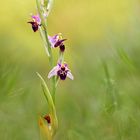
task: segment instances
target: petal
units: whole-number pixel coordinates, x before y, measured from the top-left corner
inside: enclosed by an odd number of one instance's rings
[[[57,75],[57,70],[58,72],[59,68],[60,67],[56,66],[49,72],[48,77],[48,78],[52,78],[50,77]]]
[[[39,24],[41,23],[41,19],[40,19],[39,15],[32,15],[32,17],[35,21],[36,22]]]
[[[69,70],[67,73],[67,77],[71,79],[72,81],[74,78],[71,72]]]
[[[57,65],[60,69],[61,67],[61,63],[58,63]]]
[[[55,47],[57,47],[61,45],[66,39],[61,39],[63,40],[56,40],[56,42],[54,46]]]
[[[64,63],[64,65],[68,70],[68,64],[66,63]]]
[[[48,38],[52,48],[53,48],[56,42],[57,42],[57,38],[56,35],[52,37],[50,36],[48,36]]]
[[[59,35],[57,34],[52,37],[54,40],[59,40]]]

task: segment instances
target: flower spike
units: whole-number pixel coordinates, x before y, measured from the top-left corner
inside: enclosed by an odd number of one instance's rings
[[[68,76],[72,81],[74,78],[71,72],[66,63],[62,63],[64,62],[64,56],[65,46],[64,42],[68,39],[64,39],[61,34],[62,33],[59,33],[53,36],[49,36],[48,33],[48,31],[47,18],[50,12],[52,6],[53,0],[36,0],[37,9],[37,13],[39,13],[35,15],[31,15],[31,20],[26,23],[30,23],[33,30],[35,32],[39,30],[41,37],[44,43],[45,48],[47,53],[50,66],[51,68],[54,63],[54,58],[52,50],[54,48],[59,48],[59,52],[58,56],[57,65],[52,68],[48,75],[49,80],[51,77],[52,79],[51,89],[50,91],[45,81],[39,73],[37,73],[37,74],[41,81],[41,85],[44,97],[45,97],[47,104],[47,114],[44,115],[39,117],[39,121],[40,135],[42,140],[53,140],[58,128],[58,121],[56,111],[55,102],[55,98],[56,90],[59,80],[65,80]]]

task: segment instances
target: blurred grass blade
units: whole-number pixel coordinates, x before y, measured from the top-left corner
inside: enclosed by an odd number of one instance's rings
[[[135,69],[134,65],[132,61],[127,54],[123,49],[124,48],[118,48],[117,50],[118,54],[123,62],[129,66],[130,68]]]
[[[53,130],[52,134],[54,135],[55,134],[58,127],[58,122],[56,114],[56,111],[53,100],[47,85],[45,81],[39,73],[37,73],[38,77],[40,78],[43,92],[46,99],[48,103],[49,112],[51,120],[52,132]]]
[[[114,82],[115,81],[111,80],[107,64],[104,62],[103,61],[104,72],[105,70],[106,82],[106,97],[105,104],[105,108],[108,113],[113,113],[118,105],[117,97],[115,88],[114,83]]]

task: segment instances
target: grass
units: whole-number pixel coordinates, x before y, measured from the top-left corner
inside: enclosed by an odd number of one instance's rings
[[[56,139],[73,140],[95,139],[108,140],[129,139],[127,140],[138,139],[139,137],[139,132],[140,128],[139,121],[140,116],[139,109],[140,105],[139,100],[139,77],[138,68],[135,64],[135,71],[130,70],[129,64],[128,66],[123,60],[118,53],[118,64],[116,64],[114,57],[108,55],[108,49],[106,54],[108,58],[104,59],[104,63],[96,62],[87,61],[90,57],[87,53],[84,53],[85,57],[82,63],[79,58],[78,63],[73,65],[73,71],[75,76],[75,80],[72,83],[69,79],[65,82],[61,82],[56,95],[57,112],[59,121],[59,130],[56,136]],[[39,81],[35,74],[30,76],[30,73],[35,71],[30,71],[24,68],[21,71],[21,67],[15,68],[13,64],[11,66],[8,64],[3,65],[1,61],[0,91],[1,95],[0,108],[0,115],[1,121],[0,132],[0,138],[4,140],[29,139],[39,139],[39,133],[37,123],[38,116],[43,110],[44,114],[46,110],[46,105],[44,100],[41,94],[41,88],[39,84]],[[84,62],[86,65],[82,66]]]

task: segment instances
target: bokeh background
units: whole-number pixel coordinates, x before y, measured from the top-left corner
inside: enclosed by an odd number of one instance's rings
[[[134,0],[69,0],[55,0],[52,11],[48,19],[48,31],[50,35],[61,32],[66,39],[67,37],[66,46],[67,44],[65,58],[76,80],[72,81],[68,79],[59,83],[56,96],[56,104],[59,123],[59,129],[55,138],[57,140],[140,140],[140,51],[140,0]],[[42,41],[38,32],[34,33],[30,25],[26,22],[30,20],[30,13],[36,13],[36,5],[35,0],[26,0],[22,1],[16,0],[0,0],[0,59],[0,140],[39,140],[38,116],[46,114],[47,106],[41,90],[40,81],[35,72],[39,72],[48,82],[47,75],[50,69],[48,64],[48,60],[44,50]],[[53,52],[56,60],[58,51],[56,48]]]

